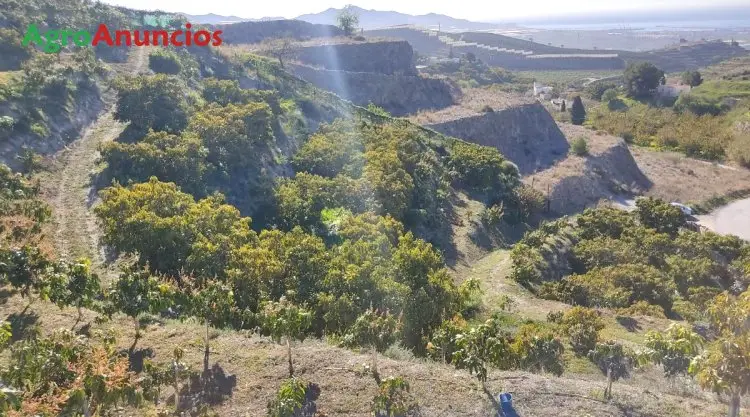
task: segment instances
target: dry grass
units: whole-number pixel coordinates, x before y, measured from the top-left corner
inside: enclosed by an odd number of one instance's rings
[[[600,200],[619,199],[628,194],[650,195],[670,201],[678,201],[691,204],[702,204],[711,199],[750,189],[750,171],[736,166],[729,166],[693,159],[675,152],[660,152],[638,147],[625,148],[621,139],[607,134],[598,133],[584,127],[561,123],[560,127],[569,141],[581,136],[587,137],[589,146],[589,156],[581,157],[572,154],[552,167],[524,178],[524,182],[545,193],[550,192],[553,210],[563,213],[569,213],[598,204]]]
[[[480,88],[464,89],[459,103],[450,107],[440,110],[434,111],[430,110],[426,111],[421,111],[417,114],[408,118],[413,122],[421,125],[440,123],[467,117],[475,116],[483,113],[488,107],[495,111],[502,110],[511,107],[535,103],[535,100],[521,96],[517,94],[491,90]]]
[[[633,147],[631,151],[641,170],[646,174],[653,184],[646,194],[661,198],[670,201],[677,201],[693,204],[699,204],[716,197],[724,196],[738,191],[750,189],[750,171],[742,168],[692,159],[677,153],[669,152],[656,152],[641,148]]]
[[[491,372],[487,386],[494,395],[504,390],[513,392],[515,407],[525,416],[698,416],[719,416],[724,407],[710,394],[698,391],[691,397],[679,396],[663,390],[665,383],[656,383],[658,374],[638,374],[630,381],[616,384],[614,402],[604,402],[594,393],[603,389],[604,377],[583,364],[577,364],[583,373],[557,377],[520,372]],[[224,399],[211,407],[219,416],[264,416],[266,404],[287,374],[285,348],[258,336],[231,331],[213,331],[210,365],[223,375],[227,383],[222,385],[228,394]],[[335,347],[318,340],[308,340],[294,347],[295,368],[298,376],[319,385],[322,393],[317,401],[317,409],[329,416],[368,416],[371,400],[377,388],[371,376],[363,372],[364,364],[370,363],[370,355]],[[410,382],[413,395],[425,416],[492,416],[490,400],[473,377],[448,365],[419,360],[397,361],[380,356],[377,362],[382,376],[402,375]],[[204,328],[198,324],[169,321],[157,322],[149,324],[135,350],[138,355],[148,354],[155,361],[168,361],[174,346],[182,346],[186,352],[185,360],[196,370],[201,370],[203,355],[201,340]],[[70,329],[75,320],[75,309],[60,310],[49,303],[37,302],[28,309],[26,317],[37,317],[44,334],[61,327]],[[132,343],[133,332],[130,320],[118,315],[113,321],[100,325],[93,323],[94,313],[86,312],[83,323],[91,323],[91,331],[112,329],[117,333],[120,346],[125,352]],[[22,311],[27,304],[18,295],[5,298],[0,308],[0,318]],[[167,401],[172,392],[165,388],[163,401]],[[148,415],[144,410],[129,415]],[[643,395],[645,385],[652,395]]]

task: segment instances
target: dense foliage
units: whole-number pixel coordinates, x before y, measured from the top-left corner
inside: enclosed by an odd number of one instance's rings
[[[644,198],[637,201],[637,209],[631,213],[610,208],[589,209],[573,220],[560,220],[527,234],[512,252],[513,268],[512,277],[518,281],[535,288],[542,297],[559,300],[575,305],[622,308],[642,302],[661,307],[666,313],[672,313],[675,303],[683,307],[686,300],[702,308],[706,301],[705,295],[728,289],[745,288],[748,284],[744,271],[750,259],[750,245],[735,237],[687,230],[684,216],[679,209],[659,200]],[[551,245],[547,242],[562,240],[569,242],[562,245]]]

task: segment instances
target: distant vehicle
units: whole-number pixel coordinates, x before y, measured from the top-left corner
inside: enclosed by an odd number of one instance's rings
[[[689,207],[680,203],[674,202],[673,202],[669,204],[678,208],[682,211],[682,213],[686,215],[691,216],[693,215],[693,209]]]

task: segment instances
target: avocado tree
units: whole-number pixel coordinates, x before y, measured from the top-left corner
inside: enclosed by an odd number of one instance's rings
[[[0,252],[0,275],[7,279],[11,286],[19,290],[22,297],[28,298],[31,303],[31,296],[33,291],[40,292],[44,292],[46,273],[50,263],[37,246],[27,246],[18,249],[4,250]]]
[[[691,87],[695,87],[701,84],[703,81],[701,73],[695,70],[693,71],[687,71],[681,74],[681,79],[682,83],[690,86]]]
[[[671,377],[680,374],[687,374],[690,363],[701,351],[703,346],[704,341],[702,337],[684,325],[673,323],[665,332],[649,331],[646,335],[645,344],[649,350],[646,352],[651,362],[662,365],[666,376]]]
[[[698,382],[703,388],[712,390],[718,394],[727,394],[730,398],[728,417],[739,417],[740,413],[741,397],[750,390],[750,327],[746,324],[750,315],[750,290],[747,290],[738,297],[733,296],[726,292],[716,297],[708,309],[708,315],[712,327],[717,333],[716,339],[710,343],[702,354],[694,358],[689,368],[690,374],[695,375]]]
[[[99,277],[90,271],[90,260],[83,258],[74,263],[60,262],[54,266],[54,272],[50,273],[49,284],[49,299],[61,308],[68,306],[75,306],[78,314],[76,324],[80,322],[82,318],[82,309],[92,307],[101,291]]]
[[[589,352],[589,357],[600,369],[607,376],[607,384],[604,393],[605,399],[609,400],[612,396],[612,386],[613,382],[629,376],[634,363],[635,354],[621,344],[611,340],[600,343],[597,343],[594,349]]]
[[[190,293],[183,293],[188,308],[192,315],[205,325],[204,354],[204,373],[208,372],[209,368],[210,346],[210,327],[223,328],[233,324],[233,319],[238,316],[238,311],[233,292],[230,287],[219,281],[213,280],[203,281],[203,285]]]
[[[294,371],[292,355],[292,340],[304,340],[312,322],[312,316],[310,312],[301,307],[296,306],[284,297],[277,302],[268,302],[263,305],[261,315],[261,326],[264,332],[267,332],[276,343],[281,343],[283,339],[287,345],[288,365],[289,374],[290,378],[294,377]]]
[[[377,395],[373,398],[372,407],[373,414],[377,417],[400,417],[408,415],[415,406],[409,395],[410,387],[408,382],[402,376],[396,377],[389,377],[380,382]]]
[[[174,299],[174,289],[172,285],[153,276],[146,270],[132,270],[124,271],[109,292],[107,298],[109,302],[109,313],[122,312],[133,320],[135,329],[135,339],[132,350],[141,336],[139,319],[142,314],[156,314],[171,306]]]
[[[594,349],[599,338],[599,331],[604,328],[604,324],[596,310],[584,307],[576,306],[566,311],[560,320],[560,326],[565,334],[569,337],[571,346],[576,354],[581,355],[587,355],[590,350]]]
[[[140,397],[140,381],[129,369],[128,357],[119,355],[115,348],[114,340],[109,338],[99,341],[80,336],[66,330],[54,332],[50,337],[22,340],[11,346],[9,363],[13,366],[4,367],[0,376],[4,384],[20,391],[18,402],[11,407],[20,415],[58,415],[61,410],[66,410],[65,414],[86,416],[108,415],[110,411],[125,404],[138,405]]]

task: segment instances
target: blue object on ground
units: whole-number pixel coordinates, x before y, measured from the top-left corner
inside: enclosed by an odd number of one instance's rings
[[[498,412],[498,417],[519,417],[512,404],[512,395],[509,393],[501,393],[498,398],[500,403],[500,409]]]

